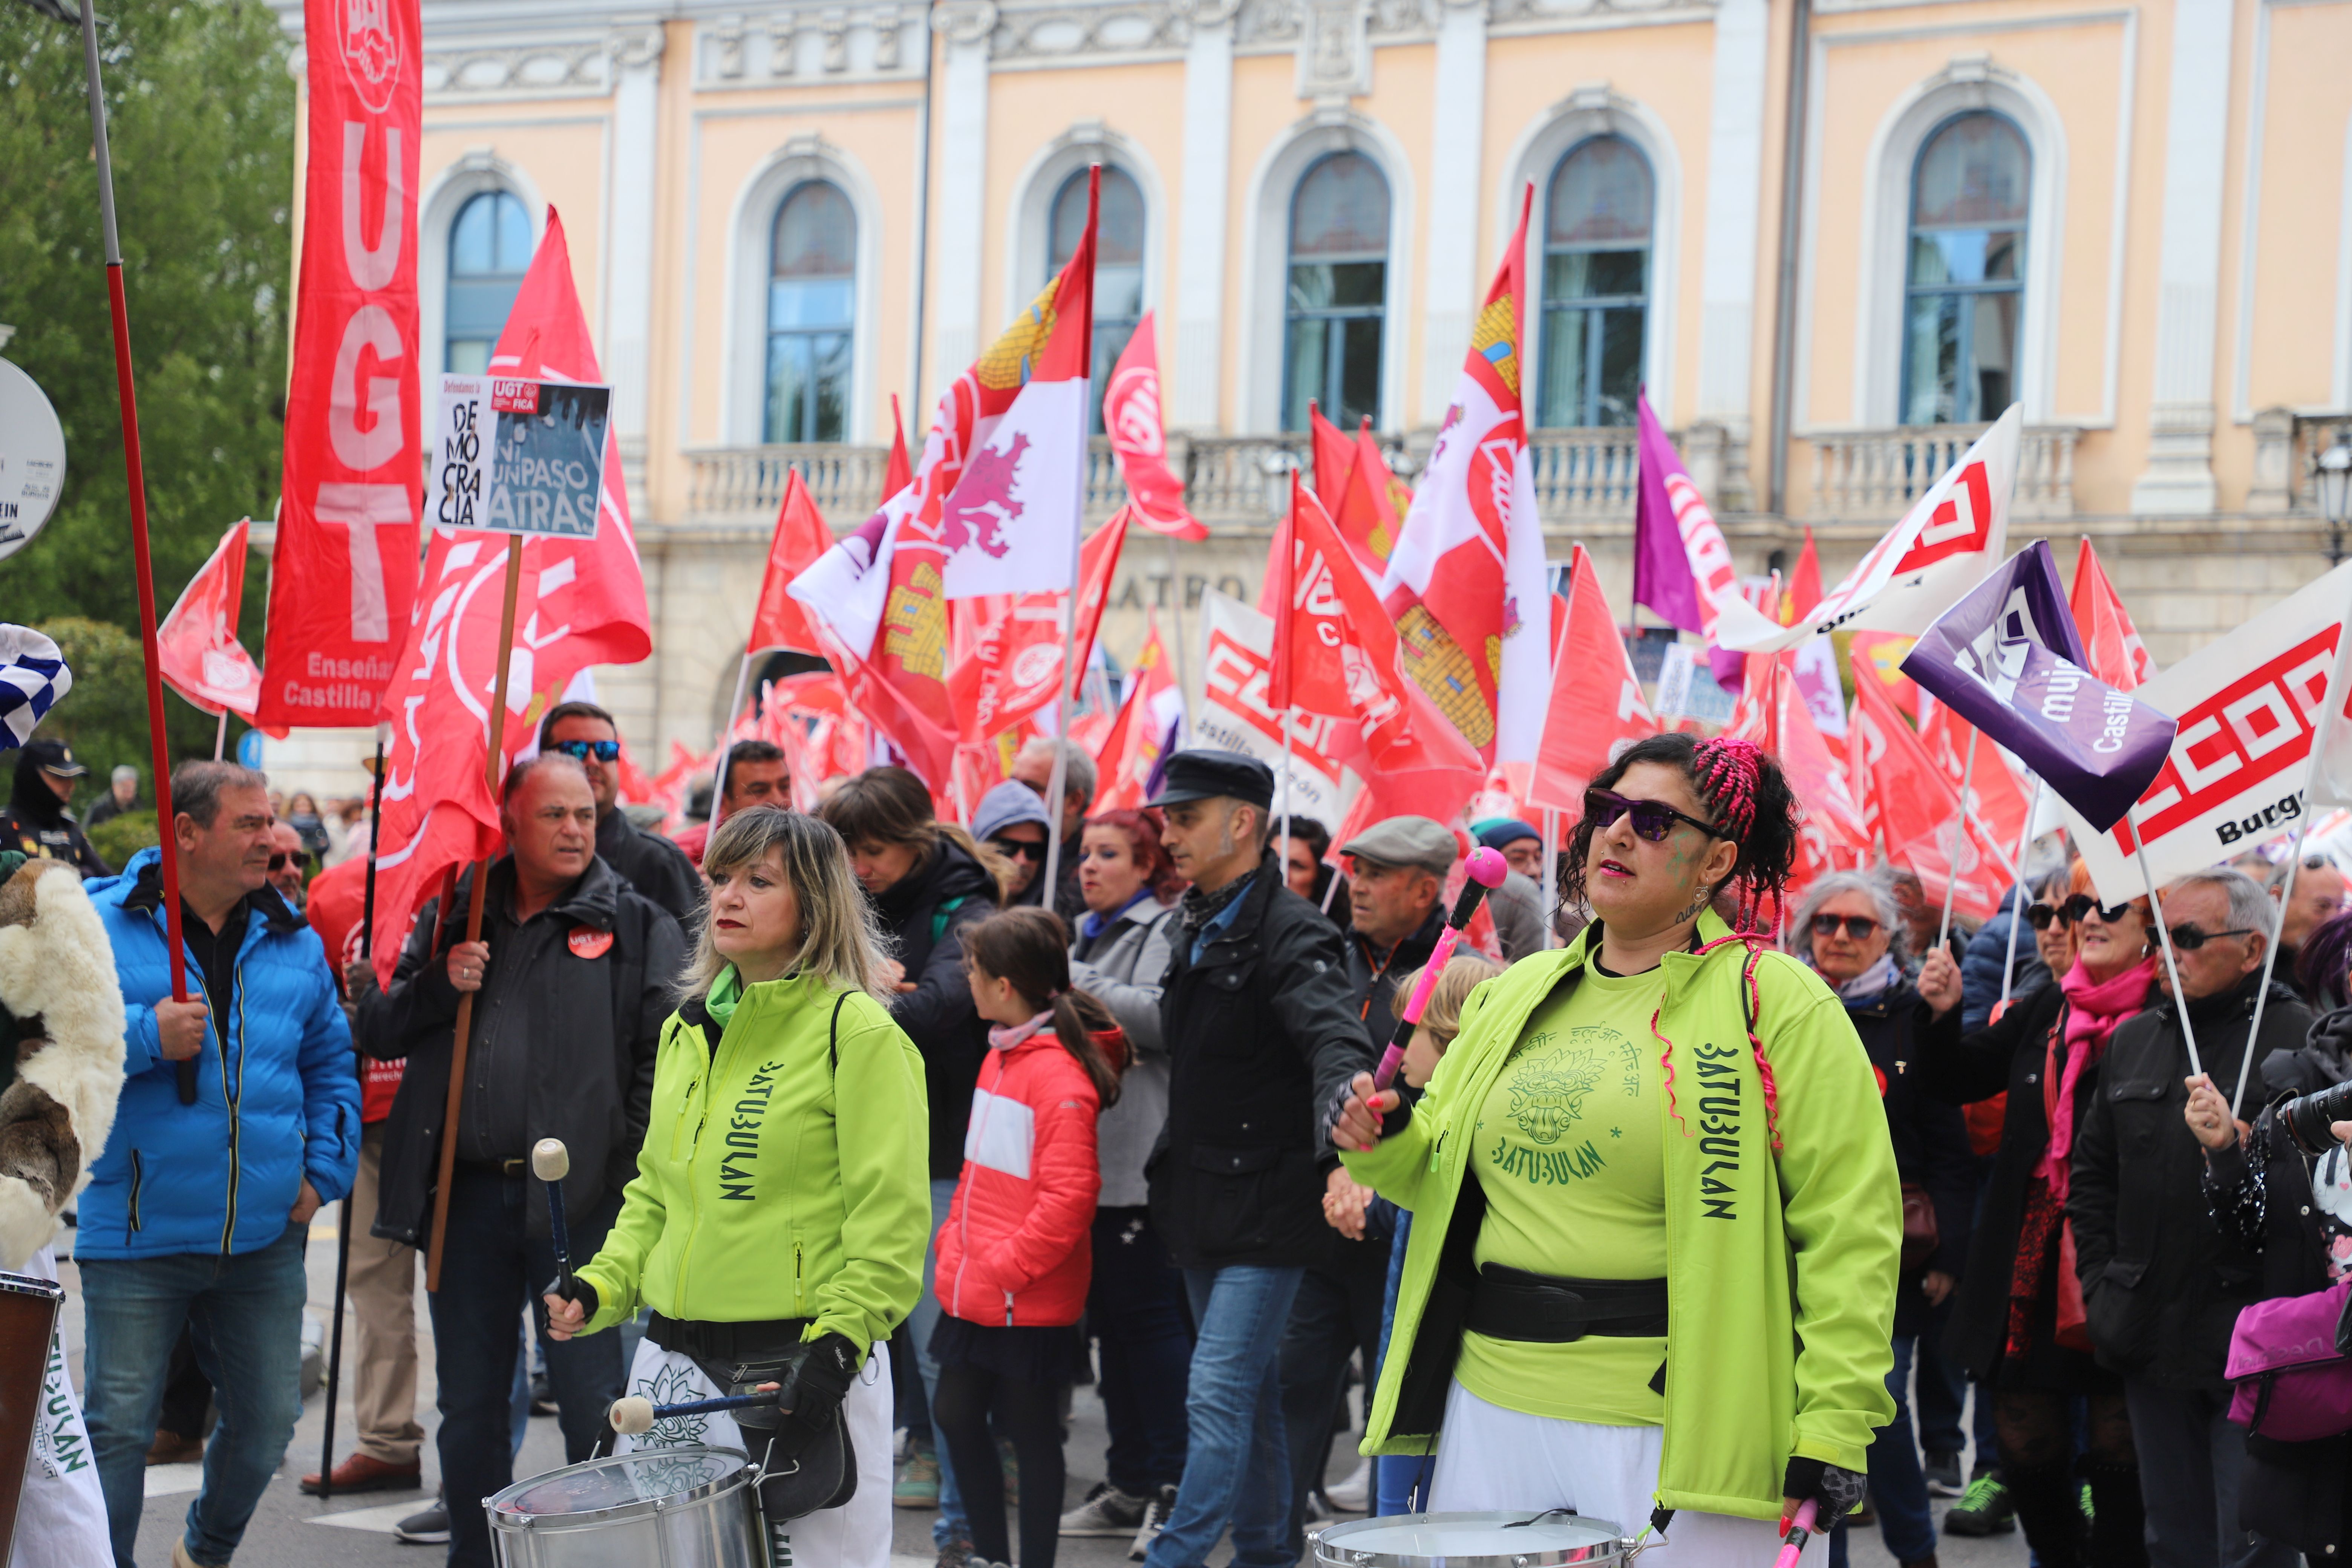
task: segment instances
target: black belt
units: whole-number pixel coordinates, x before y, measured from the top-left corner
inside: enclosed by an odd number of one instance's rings
[[[473,1173],[504,1178],[519,1178],[530,1173],[530,1168],[529,1159],[522,1157],[480,1160],[461,1158],[454,1161],[457,1169]]]
[[[1663,1337],[1667,1331],[1667,1280],[1610,1280],[1549,1277],[1489,1263],[1482,1267],[1465,1326],[1468,1331],[1498,1340],[1544,1343],[1571,1342],[1589,1335],[1610,1337]]]
[[[665,1350],[681,1353],[698,1362],[751,1365],[772,1363],[787,1358],[800,1346],[810,1320],[793,1319],[737,1321],[680,1321],[655,1311],[646,1335]]]

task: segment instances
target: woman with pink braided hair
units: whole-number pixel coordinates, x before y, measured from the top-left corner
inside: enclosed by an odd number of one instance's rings
[[[1415,1216],[1365,1451],[1436,1456],[1424,1510],[1569,1510],[1664,1536],[1666,1568],[1764,1568],[1777,1556],[1784,1517],[1812,1500],[1822,1521],[1806,1561],[1825,1555],[1827,1522],[1859,1500],[1872,1434],[1895,1413],[1885,1384],[1902,1230],[1900,1186],[1872,1067],[1836,994],[1796,960],[1772,950],[1759,916],[1777,917],[1796,849],[1798,805],[1777,763],[1751,744],[1666,733],[1638,741],[1593,779],[1565,858],[1564,900],[1588,907],[1593,921],[1566,950],[1529,956],[1470,995],[1454,1044],[1416,1102],[1360,1075],[1333,1108],[1331,1139],[1353,1173]]]

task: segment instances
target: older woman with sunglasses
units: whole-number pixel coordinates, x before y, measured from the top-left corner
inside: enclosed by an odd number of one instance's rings
[[[1962,1105],[2007,1092],[2001,1135],[1943,1345],[1994,1405],[2001,1485],[2042,1568],[2138,1568],[2147,1563],[2137,1462],[2120,1377],[2094,1360],[2064,1218],[2075,1140],[2101,1084],[2101,1065],[2117,1026],[2148,1005],[2159,963],[2145,900],[2102,907],[2079,860],[2070,875],[2065,897],[2037,928],[2037,941],[2060,923],[2071,930],[2074,958],[2054,984],[2030,992],[1984,1029],[1962,1035],[1958,968],[1946,954],[1929,953],[1916,985],[1933,1018],[1922,1022],[1919,1070],[1927,1091]],[[2078,1445],[2071,1402],[2088,1399],[2087,1439]],[[2079,1487],[2090,1484],[2095,1518],[2086,1531]]]
[[[1916,1058],[1915,1026],[1923,1020],[1920,996],[1904,973],[1906,931],[1896,902],[1885,880],[1855,872],[1832,872],[1811,884],[1789,928],[1786,945],[1835,989],[1870,1058],[1880,1091],[1906,1200],[1904,1253],[1893,1327],[1894,1366],[1887,1382],[1896,1415],[1870,1446],[1868,1471],[1885,1546],[1899,1563],[1918,1563],[1936,1555],[1937,1531],[1906,1396],[1920,1338],[1942,1314],[1966,1258],[1977,1181],[1965,1123],[1957,1106],[1926,1093],[1911,1065]]]
[[[1336,1105],[1331,1138],[1358,1178],[1415,1215],[1366,1451],[1436,1457],[1423,1509],[1579,1511],[1635,1531],[1651,1520],[1670,1542],[1669,1563],[1766,1565],[1778,1552],[1777,1520],[1813,1500],[1825,1524],[1859,1501],[1873,1435],[1895,1412],[1885,1385],[1901,1241],[1900,1189],[1877,1087],[1839,999],[1808,969],[1756,934],[1758,903],[1780,898],[1797,847],[1797,805],[1778,763],[1747,742],[1668,734],[1637,741],[1596,777],[1567,855],[1566,897],[1589,903],[1595,919],[1566,950],[1529,956],[1470,994],[1456,1038],[1414,1107],[1360,1074]],[[1747,930],[1734,931],[1711,907],[1726,892]]]

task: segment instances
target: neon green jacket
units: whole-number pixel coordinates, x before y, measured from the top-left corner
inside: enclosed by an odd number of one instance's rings
[[[838,993],[814,978],[792,976],[747,987],[713,1050],[710,1020],[698,998],[663,1026],[646,1135],[620,1213],[597,1257],[578,1271],[599,1296],[589,1333],[626,1321],[644,1301],[670,1318],[719,1321],[811,1318],[805,1339],[837,1331],[863,1352],[905,1320],[918,1299],[929,1226],[927,1104],[922,1063],[914,1045],[871,997],[849,993],[833,1026]]]
[[[1776,1158],[1742,1003],[1745,946],[1729,942],[1703,954],[1671,953],[1663,961],[1655,1029],[1669,1074],[1664,1119],[1669,1310],[1659,1502],[1666,1507],[1776,1520],[1787,1461],[1799,1455],[1863,1472],[1874,1429],[1894,1416],[1886,1387],[1902,1227],[1900,1184],[1872,1066],[1836,995],[1796,959],[1769,952],[1758,961],[1759,1034],[1776,1080],[1781,1148]],[[1471,1251],[1485,1200],[1474,1178],[1464,1194],[1468,1132],[1534,1009],[1582,972],[1597,924],[1564,951],[1528,956],[1472,994],[1454,1040],[1407,1126],[1370,1152],[1341,1156],[1357,1177],[1414,1215],[1393,1327],[1363,1451],[1395,1455],[1430,1452],[1458,1347]],[[1710,912],[1701,914],[1702,944],[1727,937],[1728,928]],[[1571,1257],[1547,1272],[1578,1275]]]

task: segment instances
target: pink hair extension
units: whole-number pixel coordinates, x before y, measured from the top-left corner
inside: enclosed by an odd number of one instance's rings
[[[1721,738],[1702,742],[1695,751],[1693,763],[1699,787],[1734,838],[1744,837],[1754,825],[1762,751],[1751,742],[1738,739]]]
[[[1673,1043],[1657,1029],[1663,1005],[1654,1012],[1650,1026],[1653,1034],[1664,1047],[1660,1058],[1664,1089],[1669,1102],[1669,1112],[1686,1138],[1690,1135],[1686,1123],[1679,1111],[1675,1090],[1675,1073],[1672,1060]]]
[[[1738,931],[1696,948],[1695,956],[1704,956],[1728,943],[1741,943],[1748,952],[1743,963],[1742,980],[1748,992],[1748,1016],[1752,1019],[1760,1016],[1760,984],[1757,976],[1761,955],[1769,949],[1769,942],[1762,934],[1750,931]],[[1771,1146],[1777,1152],[1783,1145],[1778,1127],[1778,1082],[1763,1046],[1751,1023],[1746,1034],[1758,1068],[1765,1101]],[[1673,1105],[1669,1075],[1670,1112]],[[1653,1032],[1656,1034],[1656,1020],[1654,1015]]]

